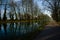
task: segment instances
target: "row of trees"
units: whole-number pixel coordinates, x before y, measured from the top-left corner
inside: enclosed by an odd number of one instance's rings
[[[37,2],[34,2],[34,0],[20,0],[21,1],[15,2],[15,0],[8,0],[8,1],[7,0],[0,0],[0,9],[2,5],[4,8],[3,10],[4,10],[4,14],[3,14],[3,20],[7,20],[8,17],[6,16],[9,15],[9,17],[11,20],[14,20],[14,19],[20,19],[25,17],[26,20],[28,18],[29,19],[30,15],[32,20],[33,19],[33,16],[37,16],[40,13],[40,9],[38,8]],[[1,15],[2,13],[1,10],[0,10],[0,20],[1,20]],[[4,4],[3,1],[7,1]],[[7,11],[10,11],[7,13]],[[11,1],[9,2],[9,1]],[[23,17],[23,16],[25,16]],[[9,10],[8,9],[9,9]]]
[[[58,22],[59,20],[60,22],[60,0],[43,0],[45,8],[52,13],[51,15],[54,20]]]
[[[4,9],[3,20],[7,20],[7,13],[8,15],[7,10],[9,11],[9,18],[12,20],[15,18],[15,19],[19,19],[17,17],[21,15],[22,14],[28,14],[34,16],[34,15],[37,16],[38,14],[39,12],[40,14],[39,10],[40,10],[36,2],[34,4],[34,0],[21,0],[18,2],[14,2],[14,0],[7,0],[9,1],[6,0],[0,0],[0,21],[1,19],[1,13],[2,15],[1,8],[2,4],[4,8],[3,11]],[[54,20],[59,21],[60,21],[60,0],[42,0],[45,2],[43,2],[45,6],[45,9],[46,7],[48,11],[49,10],[52,14],[51,15]],[[9,10],[7,9],[9,8]],[[4,2],[5,1],[5,4]],[[47,5],[46,6],[46,4],[47,4]],[[33,20],[33,17],[32,18]],[[14,17],[14,16],[15,16],[15,17]]]

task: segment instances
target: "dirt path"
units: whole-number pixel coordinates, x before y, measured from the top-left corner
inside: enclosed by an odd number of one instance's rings
[[[37,35],[35,39],[34,37],[34,40],[60,40],[60,27],[55,27],[48,29],[44,30],[41,32],[39,32],[41,33]]]
[[[56,22],[54,20],[50,21],[45,27],[45,31],[44,29],[40,34],[38,34],[34,40],[60,40],[60,25]]]
[[[55,21],[53,20],[49,22],[46,26],[55,27],[55,26],[59,26],[59,24]]]

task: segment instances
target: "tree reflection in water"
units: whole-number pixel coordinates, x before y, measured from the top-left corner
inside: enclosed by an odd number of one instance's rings
[[[1,23],[0,25],[0,31],[1,29]]]
[[[3,30],[1,31],[0,32],[4,33],[1,35],[6,35],[7,33],[8,37],[11,36],[11,37],[14,36],[20,36],[21,34],[21,36],[25,34],[33,31],[37,29],[40,24],[38,23],[32,22],[34,23],[28,22],[19,22],[15,23],[4,23],[0,24],[0,30]]]
[[[7,27],[7,24],[5,23],[3,23],[4,29],[4,33],[7,34],[7,29],[6,31]]]

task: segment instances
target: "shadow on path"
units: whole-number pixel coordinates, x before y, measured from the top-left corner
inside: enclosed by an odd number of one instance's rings
[[[56,26],[56,27],[49,28],[42,31],[32,40],[60,40],[60,26]]]

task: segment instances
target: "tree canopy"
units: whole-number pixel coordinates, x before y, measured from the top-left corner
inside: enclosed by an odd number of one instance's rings
[[[44,4],[47,10],[51,12],[52,14],[51,15],[54,20],[59,21],[60,21],[60,0],[44,0]]]

